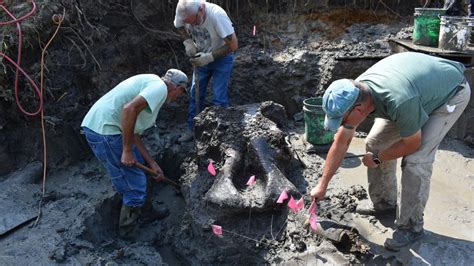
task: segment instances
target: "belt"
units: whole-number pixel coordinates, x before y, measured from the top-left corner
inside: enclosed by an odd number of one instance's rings
[[[462,90],[466,87],[467,81],[465,78],[464,79],[457,87],[456,92],[458,92]]]

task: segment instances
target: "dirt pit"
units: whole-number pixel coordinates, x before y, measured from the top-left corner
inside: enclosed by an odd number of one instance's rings
[[[79,130],[80,121],[92,103],[122,79],[143,72],[162,72],[171,67],[182,68],[187,74],[192,73],[180,42],[172,31],[174,5],[167,1],[117,1],[113,2],[78,0],[74,1],[39,1],[38,16],[24,25],[27,55],[22,66],[30,73],[38,73],[40,48],[36,43],[45,41],[51,34],[50,16],[66,8],[67,15],[64,27],[48,52],[45,106],[48,153],[48,169],[40,219],[37,206],[41,198],[43,174],[39,120],[21,115],[16,109],[11,87],[14,82],[14,69],[0,61],[7,74],[0,76],[1,97],[0,138],[4,144],[0,149],[0,214],[0,265],[47,264],[97,264],[101,265],[132,264],[158,265],[247,264],[440,264],[467,265],[474,260],[473,211],[474,151],[461,140],[447,138],[440,147],[435,165],[430,199],[425,213],[428,235],[416,244],[399,252],[389,252],[383,248],[383,241],[391,232],[393,217],[360,216],[354,213],[357,204],[367,198],[364,168],[358,158],[347,159],[330,186],[327,197],[318,203],[319,228],[315,231],[308,226],[309,191],[321,175],[325,154],[315,154],[304,140],[304,125],[301,112],[303,99],[321,94],[331,81],[343,77],[354,78],[380,59],[390,54],[389,37],[410,38],[413,1],[400,1],[384,8],[373,1],[353,1],[352,5],[336,1],[309,2],[305,1],[280,1],[276,4],[262,1],[218,1],[234,18],[239,43],[230,87],[231,107],[225,110],[214,107],[207,108],[197,119],[196,141],[178,144],[177,139],[186,129],[187,99],[161,109],[156,126],[145,133],[145,143],[168,177],[182,184],[179,192],[165,184],[153,184],[150,196],[155,208],[169,208],[171,215],[162,220],[141,225],[136,241],[124,241],[118,237],[118,222],[121,200],[99,162],[92,156]],[[0,27],[2,51],[13,55],[16,48],[14,27]],[[296,214],[284,204],[277,204],[276,200],[283,189],[296,199],[304,198],[305,208]],[[363,152],[363,138],[354,139],[350,152],[357,155]],[[30,92],[19,95],[28,106],[36,103]],[[206,171],[211,158],[219,174],[214,177]],[[212,224],[222,225],[223,235],[219,237],[212,233]],[[13,12],[18,16],[26,8],[24,4],[14,4]],[[245,185],[250,175],[256,175],[257,183],[251,187]],[[253,37],[252,29],[255,24],[258,33]]]

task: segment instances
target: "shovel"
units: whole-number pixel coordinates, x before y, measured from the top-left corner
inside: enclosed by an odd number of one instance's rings
[[[155,171],[148,167],[136,161],[135,166],[139,168],[145,172],[153,176],[157,176],[157,174]],[[173,186],[173,187],[179,191],[180,191],[180,186],[175,182],[168,178],[164,176],[163,176],[161,180],[162,180],[166,183]]]
[[[199,76],[198,72],[197,67],[193,67],[194,76],[195,92],[195,99],[196,109],[195,107],[196,116],[199,114],[200,110],[200,91],[199,80]]]

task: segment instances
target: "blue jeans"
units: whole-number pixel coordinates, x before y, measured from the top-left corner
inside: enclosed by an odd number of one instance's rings
[[[122,200],[124,205],[138,207],[142,207],[145,201],[147,184],[147,179],[143,171],[136,167],[130,167],[126,166],[121,163],[121,158],[123,147],[121,134],[117,135],[101,135],[85,127],[83,127],[86,139],[94,154],[97,158],[105,167],[111,179],[113,185],[117,192],[121,194],[123,198]],[[136,160],[143,163],[144,161],[136,146],[134,146],[133,150]]]
[[[195,68],[199,76],[199,113],[204,109],[208,83],[212,76],[213,80],[213,104],[225,107],[228,107],[229,103],[228,96],[228,84],[230,79],[233,66],[233,55],[232,53],[224,57],[217,59],[205,66]],[[196,114],[195,83],[195,73],[193,73],[193,78],[191,92],[191,99],[188,111],[188,126],[191,131],[193,128],[193,119]]]

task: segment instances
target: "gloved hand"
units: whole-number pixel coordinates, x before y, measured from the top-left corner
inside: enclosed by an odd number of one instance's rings
[[[183,44],[185,47],[186,55],[190,57],[194,57],[196,55],[197,51],[197,47],[193,40],[191,39],[186,39],[183,43]]]
[[[199,52],[201,53],[197,53],[195,57],[191,58],[190,61],[193,66],[197,66],[201,67],[206,65],[214,61],[214,57],[213,57],[212,53],[205,53]]]

